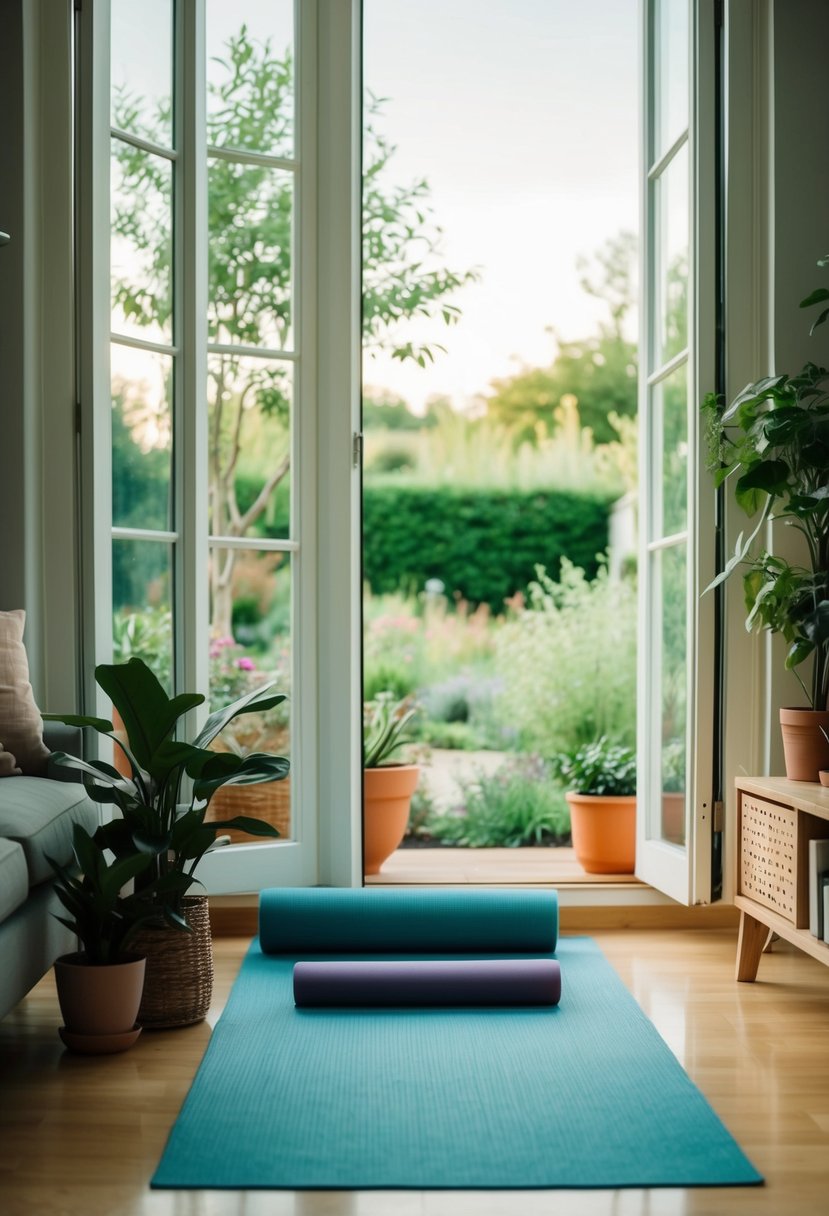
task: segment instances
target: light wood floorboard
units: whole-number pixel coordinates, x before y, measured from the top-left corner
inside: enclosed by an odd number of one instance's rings
[[[239,966],[247,941],[233,937],[216,940],[217,984],[209,1021],[192,1029],[144,1034],[128,1054],[87,1059],[65,1053],[56,1034],[60,1019],[50,977],[0,1024],[0,1212],[4,1216],[303,1216],[548,1216],[553,1213],[577,1216],[819,1216],[829,1213],[829,969],[785,944],[762,956],[756,984],[735,983],[736,932],[708,930],[601,930],[593,935],[686,1069],[767,1180],[765,1188],[567,1192],[150,1192],[148,1182]]]
[[[582,885],[622,884],[643,885],[631,874],[588,874],[578,862],[572,847],[502,848],[418,848],[398,848],[383,865],[380,874],[366,877],[366,885],[460,885],[472,883],[479,885],[527,884]]]

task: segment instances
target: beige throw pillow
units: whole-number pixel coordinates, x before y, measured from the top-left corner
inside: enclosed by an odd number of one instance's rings
[[[22,609],[8,612],[0,612],[0,738],[22,773],[29,775],[41,775],[45,770],[49,752],[43,742],[41,717],[35,702],[29,679],[28,662],[23,640],[25,613]]]

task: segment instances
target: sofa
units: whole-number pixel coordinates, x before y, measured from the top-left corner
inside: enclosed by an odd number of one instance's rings
[[[77,773],[54,764],[51,757],[56,750],[81,756],[81,731],[58,723],[44,723],[29,680],[28,658],[24,639],[26,615],[23,609],[0,611],[0,1018],[4,1017],[48,970],[59,955],[77,948],[74,936],[54,917],[63,910],[52,887],[53,872],[49,857],[64,865],[73,860],[72,837],[76,822],[93,832],[98,822],[98,807],[89,799]]]

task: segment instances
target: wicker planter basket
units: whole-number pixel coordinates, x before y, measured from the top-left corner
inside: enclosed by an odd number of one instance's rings
[[[247,785],[227,785],[219,788],[212,796],[205,815],[205,822],[213,822],[243,815],[261,819],[275,827],[283,840],[291,838],[291,813],[290,776],[277,781]],[[268,843],[267,838],[257,837],[232,829],[221,832],[230,837],[231,843]]]
[[[136,954],[146,955],[146,975],[143,995],[137,1021],[142,1027],[160,1029],[189,1025],[204,1019],[210,1004],[213,984],[213,950],[207,896],[186,896],[183,901],[183,913],[193,932],[189,933],[167,927],[149,927],[140,931],[130,946]]]

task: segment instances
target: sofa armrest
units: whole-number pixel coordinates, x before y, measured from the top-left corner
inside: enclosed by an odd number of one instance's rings
[[[58,722],[50,721],[44,723],[43,736],[44,742],[50,752],[61,751],[78,758],[83,758],[83,734],[79,727],[71,726]],[[47,763],[46,777],[55,780],[77,782],[83,780],[79,772],[54,763],[50,759]]]

